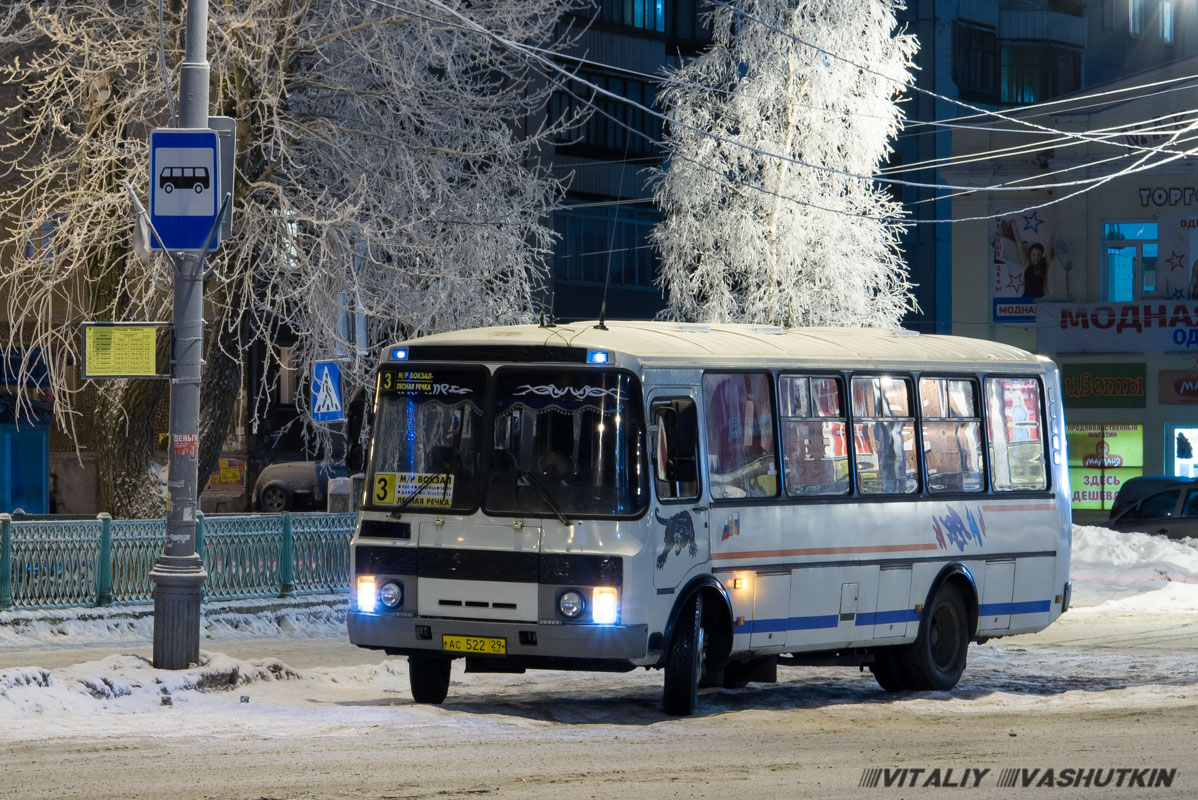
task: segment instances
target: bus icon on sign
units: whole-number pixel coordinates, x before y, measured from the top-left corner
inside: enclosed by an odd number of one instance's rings
[[[159,187],[168,194],[172,193],[175,188],[185,189],[193,189],[197,195],[210,187],[209,170],[205,167],[164,167],[159,174]]]

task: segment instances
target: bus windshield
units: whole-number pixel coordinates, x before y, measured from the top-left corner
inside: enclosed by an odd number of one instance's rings
[[[639,382],[631,375],[613,370],[504,368],[496,372],[493,431],[489,478],[484,504],[487,511],[505,514],[556,516],[637,516],[645,510],[648,502],[648,484],[643,455],[643,419]]]
[[[487,371],[483,368],[426,366],[412,367],[385,367],[378,376],[378,401],[368,476],[368,504],[400,509],[466,511],[478,506],[479,480],[479,458]]]

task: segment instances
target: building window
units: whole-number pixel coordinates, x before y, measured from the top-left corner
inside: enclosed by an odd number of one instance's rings
[[[1141,37],[1143,34],[1143,19],[1144,15],[1143,0],[1128,0],[1128,25],[1129,35],[1133,37]]]
[[[1103,224],[1103,249],[1105,266],[1104,299],[1109,302],[1130,302],[1138,299],[1157,295],[1158,224],[1154,222],[1117,222]]]
[[[625,206],[602,206],[592,208],[570,209],[554,214],[554,228],[558,238],[553,271],[557,280],[573,283],[588,283],[601,286],[607,284],[629,288],[654,289],[657,270],[657,257],[649,241],[649,234],[661,218],[657,211]]]
[[[1101,9],[1101,22],[1103,30],[1111,31],[1115,29],[1116,25],[1116,0],[1102,0]]]
[[[280,405],[295,405],[297,394],[299,370],[298,370],[296,349],[292,347],[279,347],[279,375],[276,396],[276,403]]]
[[[704,10],[707,5],[701,0],[675,0],[666,6],[666,21],[668,33],[667,52],[679,50],[685,53],[694,53],[711,41],[710,25]]]
[[[582,16],[588,16],[611,24],[662,33],[665,31],[665,0],[596,0],[593,7],[579,11]]]
[[[997,97],[997,39],[995,30],[974,27],[955,21],[953,35],[953,78],[962,99],[994,102]]]
[[[1001,103],[1005,105],[1022,105],[1040,102],[1081,88],[1081,52],[1062,47],[1040,44],[1030,45],[1009,45],[1001,47]]]
[[[24,251],[25,258],[29,263],[38,262],[38,267],[42,269],[49,269],[53,267],[54,257],[53,241],[60,222],[64,219],[64,215],[56,215],[55,219],[48,221],[44,221],[37,225],[30,226],[30,232],[25,244]]]
[[[557,134],[555,141],[559,153],[587,156],[660,156],[661,120],[647,110],[655,104],[656,90],[651,83],[608,74],[580,71],[579,76],[588,83],[571,80],[551,98],[550,117],[554,120],[570,124],[578,120],[584,120]],[[597,86],[608,92],[633,101],[628,103],[598,91],[587,84]]]
[[[1173,16],[1173,4],[1172,0],[1161,0],[1159,7],[1159,29],[1160,39],[1163,44],[1171,45],[1174,43]]]

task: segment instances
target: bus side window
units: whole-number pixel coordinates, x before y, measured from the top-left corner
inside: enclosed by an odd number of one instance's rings
[[[706,427],[712,500],[752,497],[775,497],[778,493],[778,473],[775,445],[772,393],[769,375],[764,373],[707,373],[702,380],[706,412]]]
[[[691,500],[699,498],[698,449],[697,411],[694,401],[689,398],[678,398],[667,402],[654,405],[651,411],[654,473],[657,495],[660,500]]]
[[[848,467],[846,422],[841,400],[841,379],[834,377],[816,377],[779,375],[779,414],[782,440],[785,493],[791,496],[844,495],[850,491],[851,485]]]
[[[918,491],[918,463],[915,448],[915,429],[913,411],[910,399],[910,380],[904,377],[882,376],[852,377],[853,434],[858,485],[862,494],[912,494]]]
[[[1047,485],[1039,382],[1033,378],[988,378],[985,382],[987,425],[994,489],[998,491],[1045,490]]]
[[[919,385],[923,422],[924,453],[928,476],[928,492],[933,493],[983,491],[981,425],[974,381],[946,378],[920,378]]]

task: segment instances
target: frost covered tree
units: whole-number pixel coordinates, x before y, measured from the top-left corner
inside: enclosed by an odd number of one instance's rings
[[[662,259],[661,284],[668,294],[667,316],[692,321],[745,321],[780,325],[895,326],[915,302],[898,247],[901,209],[881,187],[852,175],[870,176],[883,161],[903,116],[895,100],[910,82],[916,39],[896,31],[895,0],[730,0],[733,7],[717,2],[712,15],[713,41],[709,50],[670,74],[660,97],[671,120],[664,142],[668,167],[655,176],[655,197],[664,218],[652,235]]]
[[[199,475],[206,480],[228,430],[245,354],[256,340],[272,345],[282,330],[295,332],[301,375],[315,359],[355,353],[354,331],[339,324],[342,307],[369,317],[371,346],[395,338],[472,325],[509,323],[532,318],[552,233],[542,223],[560,196],[560,186],[529,165],[528,154],[552,130],[526,128],[528,115],[545,109],[550,88],[510,49],[463,23],[464,17],[513,42],[552,47],[564,0],[210,0],[211,113],[238,120],[233,235],[209,261]],[[183,48],[183,3],[139,0],[55,0],[7,6],[0,14],[0,86],[12,90],[0,139],[0,320],[0,355],[25,353],[26,378],[38,351],[47,357],[58,425],[74,437],[81,414],[94,414],[103,509],[123,517],[160,515],[161,493],[145,479],[152,460],[155,411],[166,381],[118,380],[79,386],[70,375],[80,361],[79,321],[169,319],[171,275],[161,253],[142,261],[133,254],[135,212],[123,182],[146,197],[149,129],[168,126]],[[343,381],[351,388],[368,380],[369,356],[343,365]],[[266,397],[250,398],[261,410]]]

